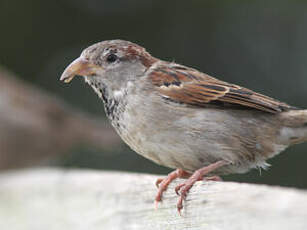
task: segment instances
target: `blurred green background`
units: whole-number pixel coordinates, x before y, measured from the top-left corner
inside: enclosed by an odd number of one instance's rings
[[[307,0],[231,0],[197,0],[185,1],[145,0],[56,0],[52,1],[30,0],[26,1],[16,0],[0,0],[0,64],[11,70],[28,82],[55,94],[74,106],[103,117],[104,113],[102,104],[93,92],[79,79],[73,81],[69,86],[63,84],[58,80],[64,68],[88,46],[99,41],[118,38],[128,40],[142,45],[153,55],[162,59],[173,61],[193,67],[223,80],[238,84],[273,97],[299,107],[307,107]],[[171,170],[156,165],[136,154],[123,144],[122,146],[114,146],[114,152],[99,151],[84,147],[75,150],[59,159],[56,164],[60,166],[106,169],[153,173],[166,173]],[[244,175],[226,175],[225,180],[230,180],[307,188],[307,144],[301,144],[290,148],[268,162],[273,165],[269,171],[262,171],[261,177],[256,169]]]

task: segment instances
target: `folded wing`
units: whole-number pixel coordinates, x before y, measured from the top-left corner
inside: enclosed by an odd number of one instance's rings
[[[289,110],[294,108],[284,103],[242,87],[236,85],[221,81],[208,75],[199,72],[193,69],[183,66],[175,64],[169,65],[164,65],[162,64],[154,69],[149,73],[149,77],[154,85],[162,96],[175,102],[202,107],[206,107],[211,104],[218,105],[222,105],[224,104],[256,109],[262,111],[272,113],[276,113]]]

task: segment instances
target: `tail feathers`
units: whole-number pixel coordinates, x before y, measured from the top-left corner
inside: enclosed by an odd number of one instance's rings
[[[282,120],[283,124],[282,126],[283,126],[280,131],[280,142],[288,145],[295,144],[303,142],[307,142],[307,110],[292,110],[290,111],[281,113]]]
[[[284,126],[293,127],[307,127],[307,110],[292,110],[290,111],[281,113],[280,115],[282,119],[283,123]]]

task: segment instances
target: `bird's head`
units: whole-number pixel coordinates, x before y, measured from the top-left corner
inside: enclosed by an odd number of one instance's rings
[[[142,76],[147,69],[158,60],[151,56],[143,47],[127,41],[119,40],[111,40],[97,43],[85,49],[78,58],[71,63],[64,71],[60,79],[67,83],[71,81],[76,75],[84,76],[86,81],[94,87],[98,87],[102,84],[112,91],[119,90],[123,87],[126,87],[129,81],[135,81],[138,77]]]

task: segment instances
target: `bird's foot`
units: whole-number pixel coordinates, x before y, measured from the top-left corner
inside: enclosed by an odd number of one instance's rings
[[[161,178],[157,179],[156,183],[155,183],[158,189],[158,192],[155,199],[155,208],[157,209],[158,204],[162,199],[163,192],[167,189],[168,185],[174,180],[178,178],[187,178],[191,176],[191,174],[181,169],[178,169],[168,174],[167,177],[163,178],[163,179]]]
[[[228,164],[228,162],[222,161],[218,161],[214,163],[200,169],[196,171],[183,183],[176,186],[175,191],[180,197],[177,203],[177,209],[180,215],[181,215],[181,211],[183,207],[183,202],[185,199],[189,190],[193,186],[196,181],[203,180],[205,175],[206,175],[212,171],[224,165]],[[205,178],[207,180],[221,181],[222,179],[218,176],[213,176]]]

